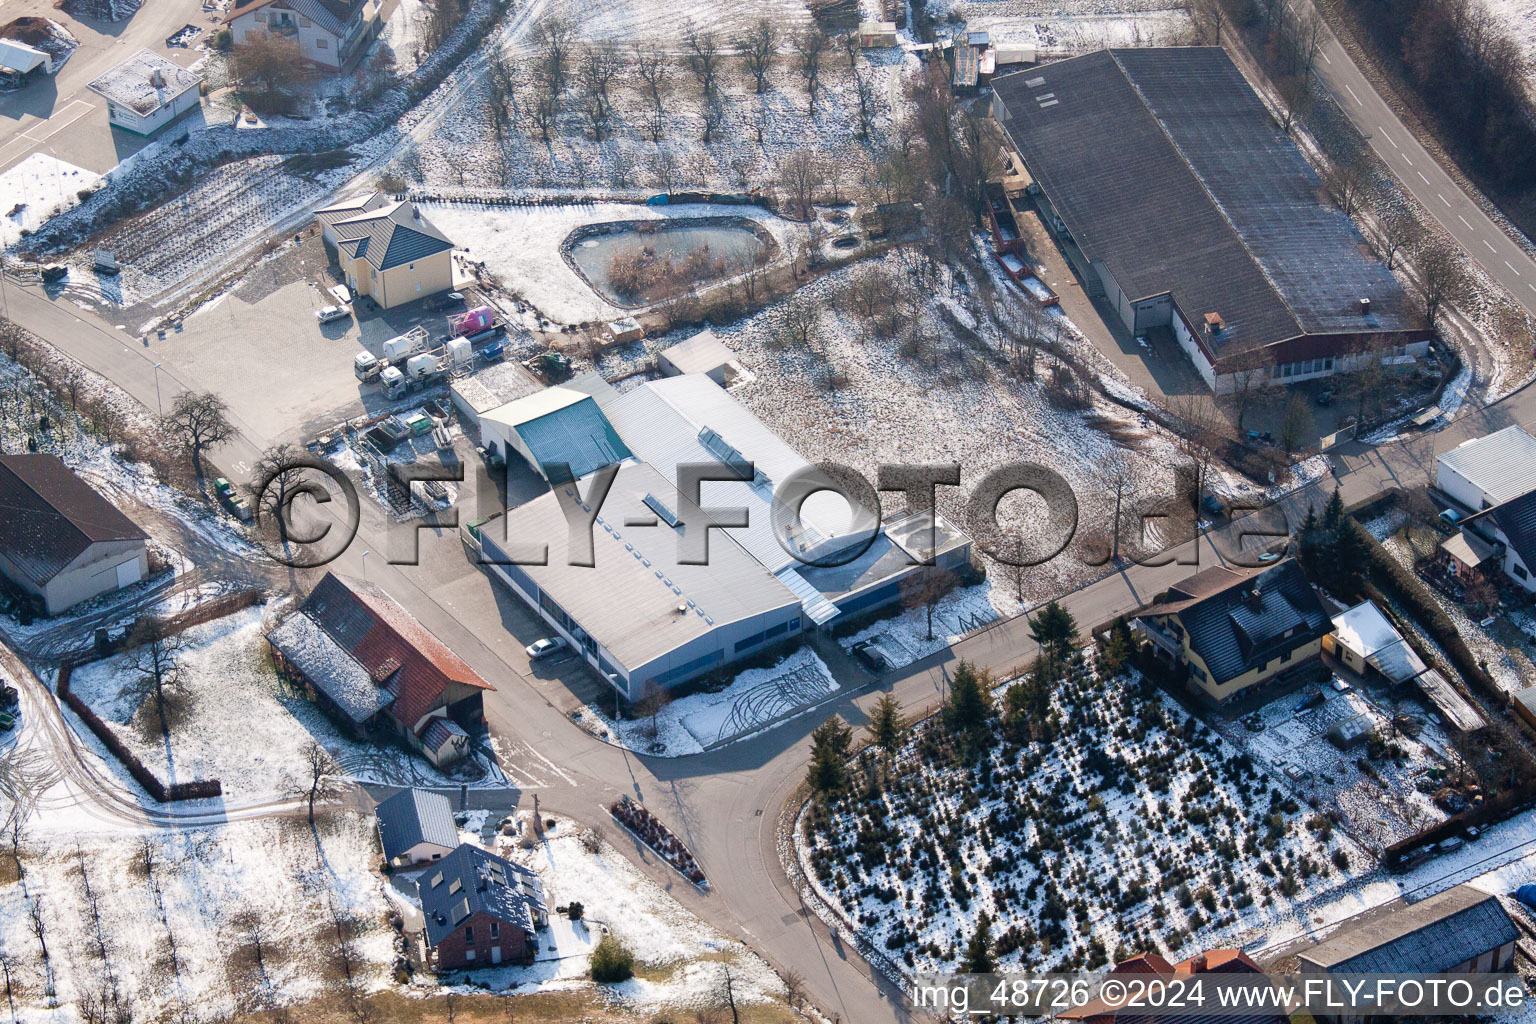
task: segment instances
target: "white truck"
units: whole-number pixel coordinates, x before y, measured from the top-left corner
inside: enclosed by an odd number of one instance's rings
[[[375,356],[367,350],[358,352],[354,358],[354,374],[360,381],[367,382],[382,378],[387,370],[395,369],[416,355],[426,351],[429,339],[427,328],[419,325],[407,332],[383,342],[381,356]]]
[[[444,345],[430,351],[410,355],[401,366],[387,366],[379,374],[387,398],[394,399],[424,388],[444,377],[467,371],[473,363],[473,350],[469,340],[462,338],[453,338]]]

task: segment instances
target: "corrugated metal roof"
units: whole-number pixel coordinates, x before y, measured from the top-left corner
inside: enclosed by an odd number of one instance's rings
[[[662,355],[677,368],[679,374],[708,373],[725,365],[735,358],[735,354],[716,337],[712,331],[707,329],[663,350]]]
[[[0,39],[0,65],[25,74],[40,66],[51,63],[49,55],[45,52],[15,39]]]
[[[714,529],[708,537],[708,565],[679,565],[679,536],[705,528],[706,516],[696,507],[682,500],[669,482],[650,466],[630,461],[620,465],[593,530],[594,567],[568,565],[568,525],[555,492],[545,494],[505,513],[506,536],[548,542],[548,564],[517,566],[628,669],[635,669],[722,625],[797,604],[797,598],[733,538],[741,531]],[[679,531],[663,525],[643,502],[646,494],[669,497],[684,525]],[[502,528],[494,523],[485,527],[483,536],[494,546]],[[628,527],[630,519],[657,521],[655,526]]]
[[[994,79],[993,87],[1005,110],[1003,125],[1087,258],[1104,264],[1131,301],[1168,294],[1197,327],[1206,313],[1219,313],[1226,326],[1208,341],[1218,357],[1314,333],[1420,330],[1424,324],[1389,270],[1362,251],[1363,241],[1348,219],[1317,199],[1318,179],[1219,47],[1177,47],[1103,51]],[[1373,300],[1369,316],[1359,314],[1360,298]]]
[[[1429,974],[1442,973],[1516,940],[1520,934],[1496,897],[1463,884],[1414,904],[1397,900],[1348,921],[1336,933],[1300,955],[1302,959],[1336,973],[1376,973]]]
[[[1495,504],[1507,501],[1536,488],[1536,438],[1517,425],[1511,425],[1486,436],[1469,440],[1438,456],[1438,465],[1449,468],[1489,495]]]
[[[385,856],[389,861],[404,854],[419,843],[426,842],[451,850],[460,844],[448,797],[421,789],[410,788],[402,790],[378,804],[376,814]]]
[[[598,469],[633,457],[593,397],[578,391],[553,386],[482,415],[482,423],[495,423],[514,430],[532,455],[543,475],[553,483],[564,483],[587,476]]]

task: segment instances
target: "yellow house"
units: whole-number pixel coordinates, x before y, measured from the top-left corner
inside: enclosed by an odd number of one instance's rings
[[[335,205],[315,211],[327,245],[333,247],[347,283],[355,295],[371,297],[380,307],[389,308],[452,289],[452,242],[410,202],[392,201],[375,193],[348,198]]]
[[[1163,658],[1185,669],[1191,686],[1215,702],[1225,702],[1316,657],[1332,624],[1328,614],[1294,559],[1286,559],[1268,567],[1244,568],[1220,566],[1205,570],[1177,584],[1136,614],[1135,626]]]

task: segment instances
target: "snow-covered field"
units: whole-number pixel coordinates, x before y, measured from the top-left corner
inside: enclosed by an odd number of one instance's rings
[[[851,652],[854,645],[869,639],[879,638],[878,646],[893,668],[901,668],[949,646],[966,634],[1005,615],[1013,615],[1022,610],[1005,585],[989,582],[955,590],[940,600],[932,609],[933,628],[930,640],[928,625],[929,609],[925,607],[906,609],[894,617],[880,620],[854,634],[840,639],[838,643]]]
[[[630,314],[601,298],[561,256],[561,245],[574,229],[585,225],[619,221],[687,220],[704,217],[741,216],[763,225],[783,248],[807,234],[806,228],[753,206],[728,207],[694,204],[665,207],[614,203],[554,205],[505,208],[455,203],[422,204],[423,212],[460,247],[468,248],[470,259],[485,262],[487,271],[516,297],[531,304],[545,317],[562,324],[611,319]]]
[[[1305,928],[1307,908],[1372,867],[1362,849],[1285,793],[1276,779],[1152,687],[1127,679],[1103,680],[1086,670],[1054,692],[1052,721],[1030,715],[1039,732],[1019,745],[997,733],[980,742],[976,763],[922,755],[923,737],[909,739],[882,785],[864,788],[857,776],[877,769],[872,754],[857,759],[853,785],[818,818],[803,817],[797,854],[818,896],[854,927],[863,944],[890,957],[902,973],[953,970],[983,911],[990,915],[1001,969],[1045,970],[1100,965],[1143,949],[1162,949],[1177,957],[1208,947],[1260,944],[1271,931]]]
[[[124,1019],[210,1021],[257,1011],[270,1003],[293,1004],[313,999],[341,984],[334,919],[341,917],[363,990],[384,984],[394,939],[385,922],[387,906],[376,867],[381,855],[372,816],[349,814],[323,818],[313,834],[304,818],[239,822],[195,830],[101,835],[31,821],[23,846],[23,878],[0,887],[0,945],[13,963],[21,1020],[87,1021],[83,1003],[121,1007]],[[34,923],[35,910],[50,955],[44,959]]]
[[[0,250],[15,245],[23,236],[23,232],[33,232],[51,217],[80,203],[78,192],[95,188],[101,181],[100,175],[65,162],[47,153],[37,152],[0,174],[0,238]]]
[[[594,704],[581,710],[583,725],[613,743],[650,754],[674,757],[697,753],[713,745],[746,737],[787,718],[805,712],[834,694],[840,687],[823,661],[810,647],[801,647],[772,666],[742,671],[726,688],[714,693],[697,693],[665,704],[652,716],[616,721]]]

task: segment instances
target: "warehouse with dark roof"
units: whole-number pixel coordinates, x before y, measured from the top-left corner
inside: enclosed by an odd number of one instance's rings
[[[1281,385],[1352,369],[1360,359],[1421,355],[1434,333],[1388,269],[1372,256],[1350,218],[1321,202],[1319,179],[1220,47],[1111,49],[994,79],[998,117],[1039,189],[1036,204],[1092,297],[1104,299],[1131,333],[1167,327],[1210,387],[1220,393],[1236,389],[1240,377]]]
[[[52,454],[15,454],[0,457],[0,573],[16,587],[39,600],[46,614],[56,615],[79,603],[140,581],[148,574],[147,535]]]

